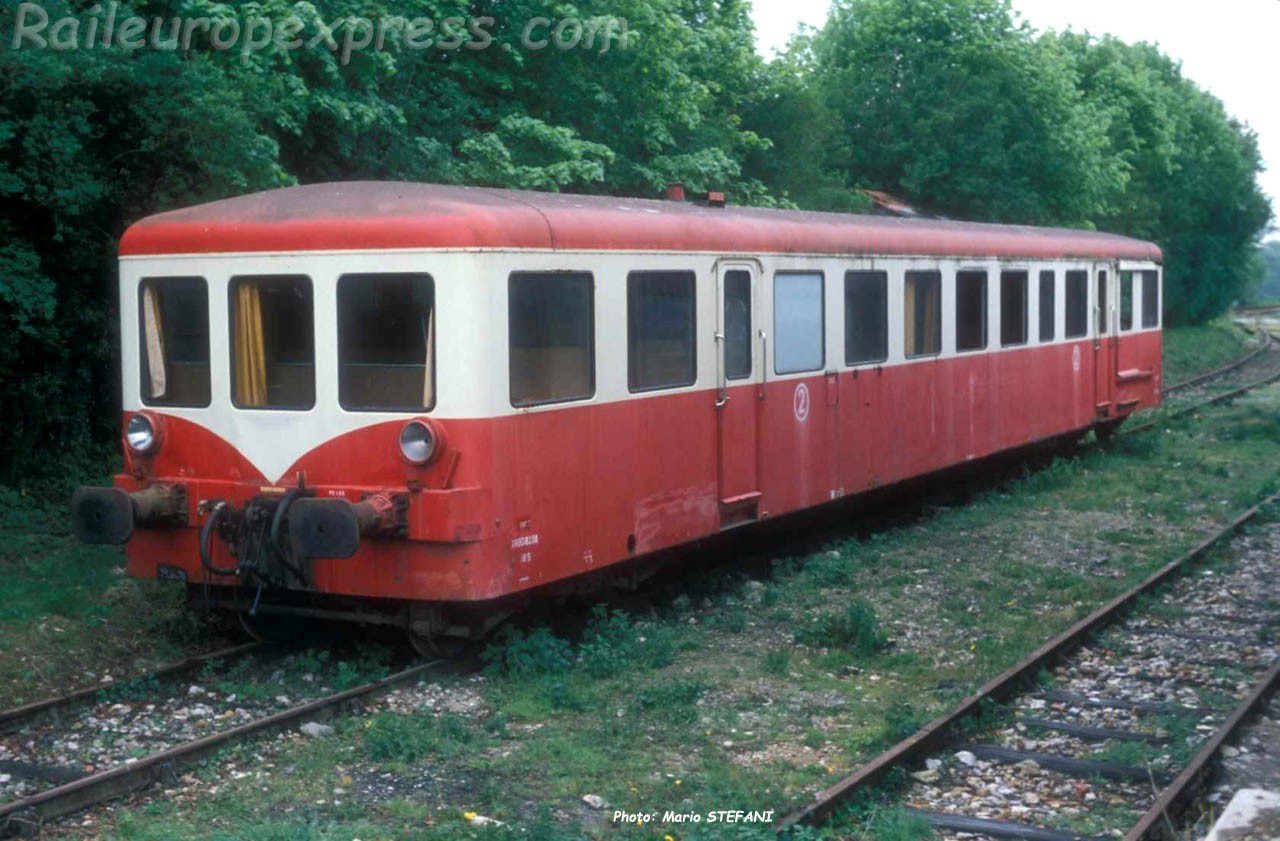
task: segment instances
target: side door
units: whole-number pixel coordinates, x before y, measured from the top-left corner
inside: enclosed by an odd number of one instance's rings
[[[717,311],[715,341],[716,346],[717,386],[715,393],[718,435],[717,445],[719,498],[722,529],[759,519],[761,495],[759,481],[759,429],[765,360],[757,351],[756,335],[764,336],[758,310],[759,266],[755,262],[723,260],[716,263]]]
[[[1095,265],[1094,278],[1094,348],[1095,418],[1102,419],[1112,416],[1113,410],[1115,380],[1117,371],[1116,325],[1116,294],[1118,286],[1118,278],[1114,265],[1104,263]]]

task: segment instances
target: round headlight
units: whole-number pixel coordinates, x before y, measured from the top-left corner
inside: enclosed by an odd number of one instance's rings
[[[137,453],[146,453],[154,448],[157,438],[155,427],[151,419],[144,414],[139,413],[132,415],[127,424],[125,436],[128,446]]]
[[[429,424],[422,420],[413,420],[406,424],[401,431],[399,441],[400,451],[406,460],[417,465],[423,465],[430,461],[437,449],[438,443],[436,434]]]

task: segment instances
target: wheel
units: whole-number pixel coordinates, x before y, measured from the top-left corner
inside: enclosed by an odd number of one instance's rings
[[[300,624],[297,620],[287,617],[267,615],[258,615],[252,616],[247,613],[238,613],[237,617],[242,631],[253,640],[263,643],[277,643],[296,638],[300,629]]]
[[[1124,419],[1118,419],[1097,424],[1094,428],[1096,438],[1101,443],[1106,444],[1112,441],[1116,433]]]
[[[438,659],[442,654],[436,636],[420,634],[409,630],[407,637],[411,646],[419,656],[430,659]]]

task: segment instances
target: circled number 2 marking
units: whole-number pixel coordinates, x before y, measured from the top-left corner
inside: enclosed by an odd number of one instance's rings
[[[796,386],[793,398],[793,406],[795,415],[798,421],[804,422],[809,414],[810,404],[810,395],[806,384],[802,382]]]

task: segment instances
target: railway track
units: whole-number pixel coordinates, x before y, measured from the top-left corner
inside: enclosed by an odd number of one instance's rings
[[[291,729],[364,704],[386,692],[426,678],[476,668],[472,659],[435,660],[392,671],[385,668],[377,679],[353,681],[343,662],[332,663],[309,652],[297,654],[252,644],[196,658],[114,686],[92,688],[0,713],[0,837],[31,836],[52,820],[160,782],[176,780],[186,768],[227,746]],[[284,680],[286,670],[297,678]]]
[[[1280,499],[1280,492],[1253,507],[1192,550],[1082,620],[985,685],[959,705],[820,794],[814,803],[784,819],[781,826],[824,821],[856,795],[873,792],[894,774],[905,783],[900,797],[907,810],[932,826],[939,838],[1031,839],[1035,841],[1097,841],[1122,829],[1128,841],[1143,839],[1172,819],[1190,796],[1219,749],[1280,685],[1280,668],[1274,634],[1280,621],[1280,583],[1273,560],[1280,552],[1280,526],[1267,527],[1263,538],[1237,537],[1239,530]],[[1215,549],[1226,544],[1231,558],[1222,569],[1196,570]]]
[[[1175,383],[1165,386],[1162,390],[1162,397],[1166,397],[1173,393],[1214,379],[1227,374],[1237,369],[1253,360],[1263,353],[1268,351],[1275,339],[1269,331],[1261,331],[1262,340],[1259,346],[1244,356],[1209,371],[1203,372]]]
[[[276,733],[363,703],[393,688],[431,677],[475,668],[471,659],[429,661],[338,692],[323,692],[323,681],[316,682],[313,692],[249,693],[246,697],[224,688],[218,674],[234,674],[238,664],[254,660],[267,663],[288,653],[270,654],[267,646],[254,643],[202,655],[111,686],[91,687],[0,713],[0,836],[30,834],[51,820],[176,777],[188,766],[231,744]],[[1242,359],[1167,388],[1191,396],[1158,419],[1127,430],[1137,431],[1280,379],[1280,352],[1268,333],[1267,343]],[[1019,755],[977,750],[996,765],[1008,765],[1001,758]],[[809,820],[822,815],[821,802],[792,820]],[[993,836],[998,837],[1040,837],[1054,841],[1077,835]]]
[[[1252,390],[1280,381],[1280,343],[1270,331],[1263,331],[1264,344],[1252,353],[1223,367],[1175,384],[1162,392],[1162,406],[1148,413],[1150,418],[1136,424],[1126,426],[1121,430],[1123,434],[1132,434],[1148,430],[1174,419],[1193,413],[1203,408],[1232,400]],[[1170,398],[1170,392],[1176,392],[1176,397]]]

